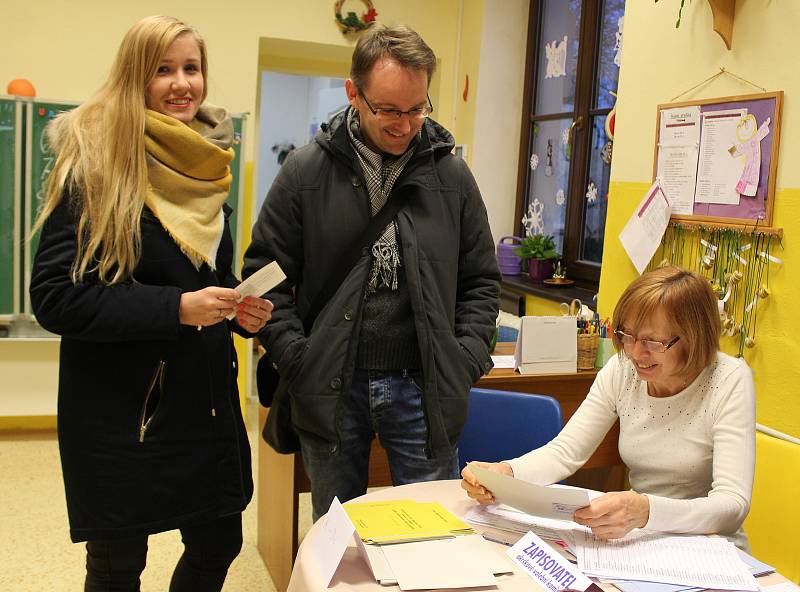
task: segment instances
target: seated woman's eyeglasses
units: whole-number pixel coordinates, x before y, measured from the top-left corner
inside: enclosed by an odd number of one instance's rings
[[[380,119],[390,121],[399,120],[403,115],[407,115],[411,120],[423,120],[429,116],[433,111],[432,103],[429,96],[426,95],[428,103],[427,106],[417,108],[404,111],[398,109],[380,108],[373,108],[364,93],[359,90],[361,96],[373,115]]]
[[[654,340],[638,339],[632,335],[631,335],[620,330],[615,330],[614,333],[618,337],[625,347],[632,348],[637,341],[641,342],[644,348],[651,353],[664,353],[679,341],[680,337],[676,336],[672,340],[665,342]]]

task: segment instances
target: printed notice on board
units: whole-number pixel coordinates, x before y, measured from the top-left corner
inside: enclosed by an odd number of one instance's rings
[[[701,115],[699,105],[661,110],[659,126],[659,140],[656,177],[672,206],[672,214],[693,215],[699,151],[701,123]]]
[[[658,179],[649,189],[620,234],[619,238],[625,250],[639,273],[643,273],[656,251],[665,232],[672,210],[671,205],[660,185]]]
[[[736,184],[741,177],[744,166],[744,159],[732,157],[728,149],[737,143],[736,128],[740,121],[747,113],[747,109],[729,109],[731,110],[711,111],[702,114],[701,135],[696,187],[694,201],[700,203],[739,205],[740,195],[736,188]]]

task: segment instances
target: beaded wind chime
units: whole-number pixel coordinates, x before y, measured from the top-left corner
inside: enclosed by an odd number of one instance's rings
[[[669,225],[662,241],[661,254],[653,258],[650,268],[665,264],[673,264],[697,271],[709,280],[717,296],[724,336],[732,338],[738,350],[738,356],[743,357],[745,349],[755,347],[758,312],[770,296],[769,277],[771,265],[782,264],[781,260],[771,254],[773,248],[780,245],[778,237],[773,234],[755,229],[713,228],[675,223]]]

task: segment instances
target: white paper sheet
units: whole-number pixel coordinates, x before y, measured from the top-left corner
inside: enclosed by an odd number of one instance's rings
[[[474,463],[470,463],[470,469],[481,484],[493,493],[497,501],[532,515],[559,520],[570,520],[576,509],[590,505],[590,496],[587,490],[574,488],[546,487],[530,483],[491,471],[479,466]]]
[[[689,215],[693,214],[698,158],[699,153],[697,144],[690,145],[663,145],[659,147],[657,166],[657,178],[672,207],[673,214]]]
[[[470,523],[522,534],[530,531],[545,539],[552,540],[573,541],[573,530],[586,530],[587,527],[582,526],[570,520],[551,519],[531,515],[501,504],[485,506],[474,506],[467,511],[463,519]]]
[[[658,179],[649,189],[618,237],[629,257],[640,274],[644,271],[659,246],[671,215],[671,205],[661,188]]]
[[[515,357],[512,353],[511,355],[493,355],[491,356],[494,368],[503,369],[512,369],[516,367],[515,361]]]
[[[757,591],[758,587],[755,579],[739,557],[733,544],[721,537],[692,536],[667,536],[636,529],[621,539],[601,541],[590,534],[582,533],[576,536],[578,567],[589,576],[632,579],[677,584],[723,590],[740,590]]]
[[[700,140],[700,106],[687,106],[677,108],[661,110],[659,125],[659,145],[698,145]]]
[[[493,573],[510,573],[513,569],[511,564],[501,556],[485,541],[478,535],[468,535],[447,539],[422,541],[381,546],[383,553],[395,576],[401,590],[464,588],[483,586],[497,586],[497,581]]]
[[[733,145],[737,144],[736,127],[743,116],[747,114],[746,108],[725,110],[702,113],[700,148],[697,179],[694,201],[698,203],[725,204],[738,204],[741,196],[735,189],[744,167],[744,159],[733,157],[728,150]]]
[[[336,496],[333,501],[325,517],[325,522],[319,534],[315,540],[311,552],[316,566],[326,587],[328,586],[338,566],[347,547],[348,542],[352,539],[356,529]]]
[[[247,296],[261,296],[286,279],[286,276],[280,267],[277,262],[273,262],[260,269],[237,286],[236,289],[243,299]],[[235,311],[227,316],[227,320],[232,320],[235,316]]]

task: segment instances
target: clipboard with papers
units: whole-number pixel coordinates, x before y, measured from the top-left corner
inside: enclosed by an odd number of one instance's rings
[[[517,509],[531,515],[560,520],[571,520],[575,510],[588,505],[599,493],[577,488],[552,486],[540,486],[482,468],[474,463],[470,463],[470,469],[481,484],[493,493],[497,502]]]

